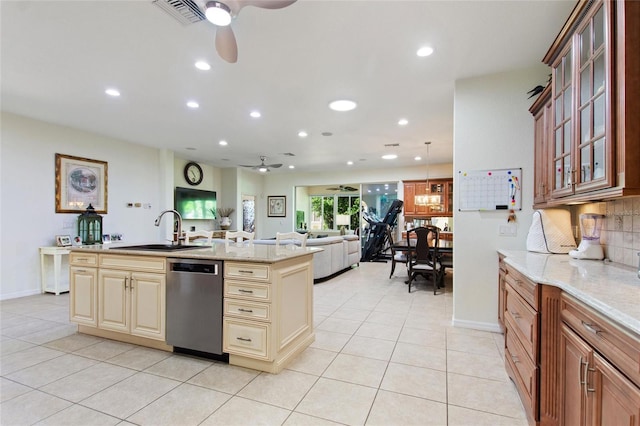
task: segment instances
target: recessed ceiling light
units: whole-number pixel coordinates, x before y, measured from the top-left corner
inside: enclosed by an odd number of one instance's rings
[[[190,108],[195,109],[199,108],[199,104],[197,102],[193,101],[188,101],[186,105]]]
[[[254,118],[259,118],[261,117],[261,113],[258,111],[252,111],[250,114],[251,117]]]
[[[422,159],[420,156],[416,156],[415,158],[414,156],[414,160],[419,161]]]
[[[300,131],[298,134],[298,136],[303,138],[308,136],[308,133],[305,131]]]
[[[433,47],[425,46],[417,50],[416,54],[421,57],[426,57],[431,55],[434,51]]]
[[[207,71],[211,69],[211,68],[210,64],[204,61],[198,61],[195,63],[195,67],[200,70]]]
[[[387,154],[382,156],[383,159],[388,160],[396,159],[397,157],[397,155],[395,154]]]
[[[220,140],[219,143],[219,145],[223,146],[227,146],[228,144],[228,142],[224,140]]]
[[[118,97],[121,95],[119,91],[117,89],[113,88],[109,88],[105,90],[105,92],[106,94],[113,97]]]
[[[347,161],[347,165],[353,165],[353,161]]]
[[[408,120],[403,118],[398,121],[398,125],[403,126],[407,125],[408,124]]]
[[[293,169],[296,167],[293,165],[289,165],[288,167],[289,169]]]
[[[355,109],[357,105],[356,102],[349,100],[337,100],[330,103],[329,106],[330,109],[341,112],[348,111]]]
[[[380,190],[380,188],[376,188],[376,191],[379,192]]]

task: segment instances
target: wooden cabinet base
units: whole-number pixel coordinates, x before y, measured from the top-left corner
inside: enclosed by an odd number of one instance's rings
[[[242,367],[263,371],[273,374],[277,374],[283,370],[287,365],[307,348],[311,344],[315,341],[315,333],[311,332],[310,334],[301,336],[289,345],[289,347],[278,353],[278,357],[272,361],[265,361],[232,354],[229,354],[229,364]]]
[[[78,325],[78,332],[81,333],[110,339],[122,342],[128,343],[171,352],[173,351],[173,346],[167,344],[163,341],[155,340],[127,334],[80,325]]]

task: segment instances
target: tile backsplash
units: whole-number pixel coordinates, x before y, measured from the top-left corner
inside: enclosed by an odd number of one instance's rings
[[[572,213],[572,221],[577,244],[580,240],[579,215],[583,213],[596,213],[605,215],[605,220],[601,236],[601,243],[604,249],[605,257],[611,261],[638,268],[638,252],[640,252],[640,197],[633,197],[611,201],[569,206]]]

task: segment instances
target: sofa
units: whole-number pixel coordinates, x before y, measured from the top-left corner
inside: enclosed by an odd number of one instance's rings
[[[318,247],[323,249],[323,251],[315,252],[313,258],[314,282],[320,282],[348,269],[355,265],[359,265],[361,254],[361,249],[359,236],[355,235],[345,235],[341,236],[330,236],[322,238],[311,238],[307,240],[307,247]],[[253,244],[272,245],[276,244],[275,239],[256,239]],[[213,242],[224,242],[224,240],[214,238]],[[285,240],[281,244],[295,243],[293,240],[289,242]]]

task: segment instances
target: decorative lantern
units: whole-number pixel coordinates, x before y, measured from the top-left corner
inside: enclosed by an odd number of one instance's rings
[[[78,234],[83,244],[97,244],[102,242],[102,216],[96,213],[92,205],[90,204],[84,213],[80,214],[78,218]]]

